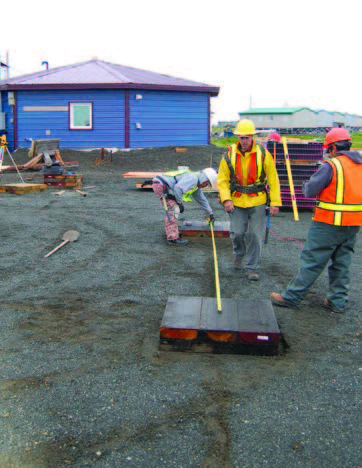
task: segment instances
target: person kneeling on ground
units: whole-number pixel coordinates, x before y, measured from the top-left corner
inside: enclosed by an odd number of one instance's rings
[[[248,279],[256,282],[259,278],[258,270],[260,263],[265,225],[266,209],[269,203],[269,196],[266,184],[270,187],[270,214],[274,216],[278,213],[281,204],[279,179],[272,156],[262,145],[257,144],[255,140],[256,130],[252,121],[244,119],[237,124],[234,134],[238,136],[239,141],[229,147],[227,156],[222,159],[219,167],[218,184],[220,199],[230,217],[230,235],[233,247],[233,263],[236,268],[241,268],[242,259],[246,256],[246,267]],[[246,235],[248,231],[249,244],[246,246]]]
[[[201,190],[209,185],[213,188],[216,188],[217,173],[215,169],[211,168],[207,168],[198,172],[190,171],[191,170],[167,172],[153,179],[152,187],[155,194],[166,211],[165,228],[167,241],[169,245],[185,246],[189,242],[180,238],[176,215],[178,212],[183,213],[184,209],[184,202],[191,202],[192,198],[200,204],[203,209],[207,212],[210,222],[214,222],[215,217],[208,201]]]
[[[303,193],[307,198],[318,196],[315,211],[308,234],[308,238],[300,259],[300,269],[285,291],[280,294],[273,292],[270,296],[272,303],[278,306],[293,308],[298,307],[310,288],[325,268],[329,261],[331,261],[328,268],[329,284],[328,294],[323,303],[324,306],[336,313],[343,313],[348,301],[348,294],[350,283],[349,276],[349,269],[357,238],[357,234],[362,223],[362,157],[358,151],[349,151],[352,141],[348,132],[342,128],[334,128],[326,135],[327,159],[313,176],[303,186]]]

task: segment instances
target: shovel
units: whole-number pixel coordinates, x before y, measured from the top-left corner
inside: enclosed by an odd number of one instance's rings
[[[79,232],[71,230],[72,231],[68,231],[63,235],[62,239],[65,241],[63,242],[53,250],[51,252],[44,256],[44,258],[47,258],[61,247],[66,244],[66,243],[75,241],[77,240],[79,236]]]

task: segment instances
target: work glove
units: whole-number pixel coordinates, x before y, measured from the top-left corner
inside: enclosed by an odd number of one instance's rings
[[[214,224],[215,220],[215,218],[214,214],[210,214],[208,220],[208,222]]]
[[[178,204],[180,211],[181,215],[184,211],[184,205],[181,203]]]

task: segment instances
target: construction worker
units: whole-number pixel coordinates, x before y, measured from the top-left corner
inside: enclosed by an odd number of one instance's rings
[[[280,143],[281,142],[281,138],[279,133],[275,131],[275,132],[270,133],[268,140],[274,142]]]
[[[188,245],[188,241],[180,238],[177,220],[177,213],[184,213],[184,202],[191,202],[192,198],[200,204],[203,209],[207,212],[210,222],[214,222],[215,217],[209,203],[201,189],[210,186],[216,189],[217,173],[215,169],[211,168],[206,168],[199,172],[189,171],[191,170],[168,172],[154,178],[152,182],[152,189],[166,211],[165,227],[167,242],[169,245],[182,246]]]
[[[303,192],[306,197],[317,197],[315,212],[310,227],[306,244],[301,255],[300,266],[298,273],[288,286],[286,290],[280,294],[274,292],[269,296],[275,305],[293,308],[298,307],[310,288],[328,264],[329,288],[327,296],[322,304],[334,313],[343,313],[348,302],[349,280],[349,269],[359,228],[362,224],[362,156],[356,151],[350,151],[352,141],[348,132],[342,128],[333,128],[326,136],[326,148],[329,156],[314,175],[303,186]]]
[[[254,138],[257,133],[252,121],[247,119],[239,121],[233,134],[238,135],[239,141],[229,147],[227,156],[222,159],[219,167],[218,186],[220,194],[220,200],[229,214],[231,223],[230,228],[230,234],[233,246],[233,261],[235,268],[241,268],[242,258],[246,256],[246,269],[248,278],[255,281],[259,279],[258,269],[260,262],[263,240],[263,231],[265,227],[266,208],[270,209],[271,216],[277,214],[281,205],[279,178],[271,155],[263,146],[256,143]],[[246,235],[248,231],[249,244],[246,246]],[[271,190],[269,195],[266,186],[266,182]]]

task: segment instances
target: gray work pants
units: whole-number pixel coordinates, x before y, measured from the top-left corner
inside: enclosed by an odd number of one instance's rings
[[[348,300],[348,293],[350,284],[349,275],[349,269],[357,238],[357,234],[359,230],[359,226],[335,226],[324,223],[312,221],[308,234],[308,238],[300,257],[300,268],[295,278],[291,281],[286,290],[282,293],[282,297],[292,306],[298,306],[308,292],[309,289],[320,275],[330,261],[328,268],[329,286],[327,297],[331,304],[340,309],[344,308]]]
[[[246,255],[246,269],[255,270],[259,267],[263,242],[263,235],[266,221],[265,204],[254,207],[246,208],[235,207],[234,210],[230,215],[230,235],[233,246],[233,252],[234,256],[241,259]],[[248,245],[246,241],[246,233],[248,236]]]

